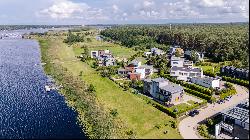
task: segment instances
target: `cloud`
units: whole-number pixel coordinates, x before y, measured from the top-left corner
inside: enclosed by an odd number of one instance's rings
[[[159,21],[174,22],[177,20],[181,21],[197,22],[201,21],[216,22],[223,22],[246,21],[249,19],[249,0],[181,0],[183,1],[175,0],[110,0],[59,0],[10,0],[6,1],[0,0],[0,15],[5,15],[0,17],[1,18],[0,22],[5,24],[10,22],[17,23],[37,23],[70,24],[105,23],[131,23],[138,21],[137,23],[145,23],[153,21],[156,23]]]
[[[224,5],[224,0],[201,0],[201,4],[206,7],[220,7]]]
[[[69,19],[94,20],[106,20],[110,19],[108,17],[104,15],[103,9],[99,8],[94,8],[85,3],[79,3],[73,2],[69,0],[56,0],[54,4],[49,7],[44,9],[40,11],[36,14],[39,17],[49,17],[53,19],[62,20]]]

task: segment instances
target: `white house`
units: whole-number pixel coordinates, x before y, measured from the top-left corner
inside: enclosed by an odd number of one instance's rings
[[[145,68],[141,67],[139,67],[135,69],[136,74],[137,73],[140,73],[140,79],[144,79],[145,77]]]
[[[193,67],[193,62],[191,61],[186,60],[183,58],[179,57],[171,56],[171,67],[175,66],[178,67]]]
[[[220,79],[206,76],[202,78],[198,77],[193,77],[190,79],[190,83],[191,81],[192,83],[200,85],[204,87],[211,88],[209,87],[215,88],[219,88],[220,86]]]
[[[188,81],[190,78],[195,77],[203,77],[203,72],[202,68],[194,67],[179,67],[173,66],[175,67],[171,67],[170,73],[170,77],[171,76],[177,79],[178,80]]]
[[[177,57],[173,56],[171,56],[171,67],[175,66],[178,67],[183,67],[184,62],[184,58]]]

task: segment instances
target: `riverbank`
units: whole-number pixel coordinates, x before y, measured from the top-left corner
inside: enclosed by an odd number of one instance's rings
[[[49,38],[43,37],[45,38],[39,38],[43,55],[43,59],[46,64],[44,69],[49,75],[53,75],[55,79],[57,79],[60,84],[66,85],[69,90],[65,91],[65,85],[62,92],[71,107],[72,106],[79,114],[79,121],[85,127],[85,131],[93,138],[103,138],[99,135],[102,134],[106,136],[105,138],[177,138],[181,138],[177,128],[172,128],[171,125],[172,121],[176,121],[175,119],[156,109],[152,106],[148,104],[143,100],[132,94],[127,91],[125,91],[107,78],[104,78],[97,74],[95,70],[88,65],[76,59],[74,49],[63,43],[62,37]],[[93,85],[96,89],[96,92],[90,94],[87,91],[88,86],[83,81]],[[94,120],[95,113],[99,114],[94,110],[98,110],[107,116]],[[91,100],[90,104],[94,104],[96,108],[87,107],[83,109],[84,106],[89,105],[85,102]],[[95,109],[100,108],[102,109]]]

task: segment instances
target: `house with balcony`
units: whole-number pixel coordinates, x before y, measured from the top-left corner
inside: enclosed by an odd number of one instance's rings
[[[222,121],[218,124],[215,125],[215,134],[216,138],[221,138],[221,134],[224,134],[229,136],[229,137],[233,138],[237,137],[239,139],[249,139],[249,99],[247,99],[242,102],[234,106],[228,108],[224,110],[219,113],[222,117]]]
[[[193,67],[193,62],[188,60],[185,60],[185,59],[181,57],[171,56],[170,63],[171,63],[171,67],[175,66],[178,67]]]
[[[202,78],[203,76],[203,72],[202,68],[194,67],[179,67],[173,66],[172,68],[171,66],[170,72],[170,76],[171,76],[177,79],[178,80],[188,81],[193,77],[198,77]]]
[[[144,86],[143,85],[143,90],[144,94],[150,94],[155,100],[165,104],[172,104],[183,100],[183,98],[184,90],[182,86],[175,84],[166,79],[162,78],[158,78],[154,79],[147,79],[143,80]]]

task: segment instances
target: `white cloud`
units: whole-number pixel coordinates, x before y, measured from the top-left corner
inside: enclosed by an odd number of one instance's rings
[[[224,5],[224,0],[201,0],[203,6],[208,7],[220,7]]]
[[[51,7],[41,10],[43,11],[38,12],[43,15],[48,16],[55,19],[60,19],[75,18],[79,18],[79,15],[85,13],[83,12],[87,12],[90,8],[87,4],[83,3],[74,3],[70,1],[66,0],[64,0],[59,2],[58,2],[52,5]]]

